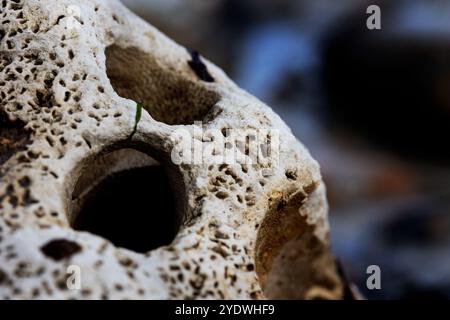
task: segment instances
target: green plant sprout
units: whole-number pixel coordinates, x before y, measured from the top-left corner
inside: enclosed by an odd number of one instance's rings
[[[137,127],[139,122],[141,119],[143,106],[141,103],[137,102],[136,103],[136,108],[135,121],[134,125],[133,130],[130,135],[129,138],[129,140],[131,140],[137,131]]]

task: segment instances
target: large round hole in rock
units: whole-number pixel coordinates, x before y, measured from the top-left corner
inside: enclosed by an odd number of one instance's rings
[[[111,45],[105,49],[107,74],[111,85],[119,96],[141,103],[154,119],[171,125],[178,124],[189,124],[203,120],[210,110],[219,101],[219,95],[195,79],[190,79],[186,74],[182,74],[163,66],[155,60],[153,56],[134,47],[123,48],[117,45]],[[189,61],[186,60],[186,67]]]
[[[132,149],[124,149],[101,156],[84,169],[84,173],[78,181],[72,199],[72,208],[71,225],[76,230],[89,232],[105,238],[117,246],[143,253],[171,243],[175,237],[178,230],[180,220],[175,205],[174,195],[169,182],[169,178],[163,167],[150,157],[143,153]]]

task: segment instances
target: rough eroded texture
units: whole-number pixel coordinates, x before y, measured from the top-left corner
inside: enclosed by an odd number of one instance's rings
[[[237,87],[215,66],[176,44],[130,12],[117,1],[87,0],[2,0],[0,15],[0,298],[97,298],[340,298],[342,290],[329,249],[326,200],[318,165],[281,120],[270,108]],[[173,203],[160,196],[162,204],[147,203],[146,223],[135,223],[136,228],[159,225],[160,217],[167,217],[169,209],[174,206],[176,223],[175,238],[152,250],[130,250],[113,245],[114,240],[88,232],[77,231],[77,225],[87,224],[99,211],[89,211],[80,223],[78,217],[89,200],[89,193],[106,178],[141,169],[161,168],[157,178],[148,180],[149,185],[167,177],[172,189]],[[192,131],[197,120],[203,120],[203,129],[216,128],[225,133],[228,128],[272,128],[280,131],[280,163],[276,166],[269,163],[257,165],[175,165],[170,162],[170,152],[175,141],[169,138],[175,129],[184,128]],[[107,215],[95,222],[97,228],[111,228],[144,216],[133,216],[131,209],[123,212],[117,222]],[[79,265],[81,272],[81,290],[69,290],[66,285],[68,265]],[[136,101],[141,101],[145,107],[135,135],[130,139],[136,112]],[[120,230],[125,244],[133,236],[134,230]],[[137,240],[141,246],[148,234],[143,233]],[[114,238],[118,230],[107,230]],[[160,192],[158,186],[150,190]]]

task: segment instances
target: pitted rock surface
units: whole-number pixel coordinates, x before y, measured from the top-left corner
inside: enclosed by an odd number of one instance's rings
[[[267,106],[235,85],[220,69],[205,59],[175,43],[114,0],[1,0],[0,16],[0,299],[159,299],[194,298],[200,299],[319,298],[340,298],[342,290],[329,249],[326,198],[318,164],[279,117]],[[146,211],[148,224],[158,225],[159,218],[169,214],[165,208],[175,206],[177,225],[173,241],[145,252],[115,245],[113,239],[77,229],[77,220],[91,193],[103,180],[131,169],[157,166],[167,176],[175,203],[159,203],[149,195]],[[226,134],[227,129],[278,129],[280,144],[278,164],[216,164],[176,165],[169,160],[175,142],[171,137],[180,127],[189,131],[217,129]],[[77,290],[68,289],[68,268],[74,265],[81,269],[81,287]],[[129,138],[135,124],[136,102],[143,103],[144,109],[135,134]],[[118,222],[139,218],[124,210]],[[107,228],[111,224],[106,214],[98,223]],[[121,230],[131,235],[134,230]],[[148,234],[142,234],[143,243]]]

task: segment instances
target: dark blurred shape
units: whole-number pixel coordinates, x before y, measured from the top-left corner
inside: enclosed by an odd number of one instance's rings
[[[412,282],[408,282],[403,286],[402,290],[405,294],[400,298],[408,300],[448,300],[450,297],[446,292],[450,292],[450,286],[429,286],[431,287],[425,286],[423,287]]]
[[[191,68],[199,78],[200,79],[206,82],[214,82],[214,79],[210,74],[206,66],[201,59],[200,55],[197,51],[189,50],[190,55],[191,53],[191,59],[193,60],[188,61],[188,63]]]
[[[281,103],[285,105],[288,104],[294,105],[302,97],[302,93],[306,90],[306,85],[302,74],[294,71],[286,73],[280,84],[274,88],[273,98],[281,104]]]
[[[371,139],[379,145],[416,159],[446,161],[450,160],[450,148],[447,148],[450,122],[450,39],[438,33],[424,34],[397,30],[397,22],[396,18],[401,10],[405,10],[405,5],[398,5],[382,6],[382,30],[371,31],[366,28],[366,20],[365,7],[355,9],[341,28],[328,37],[324,49],[324,58],[323,79],[328,101],[330,119],[338,121]]]
[[[231,34],[235,33],[235,36],[240,37],[242,31],[247,29],[251,26],[256,22],[257,18],[252,12],[252,7],[247,1],[232,0],[221,2],[216,19],[218,24],[222,26],[226,26],[226,30]]]
[[[413,205],[407,208],[402,208],[401,212],[394,213],[394,218],[385,225],[382,232],[387,246],[437,246],[450,243],[450,214],[446,205],[439,206],[436,201],[431,201]]]
[[[340,230],[339,235],[346,231],[353,233],[346,241],[345,247],[340,246],[339,241],[333,243],[340,247],[339,254],[345,265],[360,271],[352,274],[354,280],[361,290],[363,295],[369,299],[450,299],[450,293],[450,228],[450,213],[449,209],[450,197],[446,196],[429,196],[414,200],[402,201],[384,208],[377,208],[372,212],[368,212],[362,208],[358,213],[366,218],[361,219],[352,213],[344,223],[345,228]],[[381,272],[381,290],[370,290],[366,288],[367,275],[364,270],[371,264],[379,265]],[[332,234],[340,229],[339,224],[336,229],[332,229]]]
[[[338,274],[344,286],[344,293],[343,300],[365,300],[364,296],[361,294],[357,286],[350,279],[342,263],[339,259],[336,259],[336,262]]]

